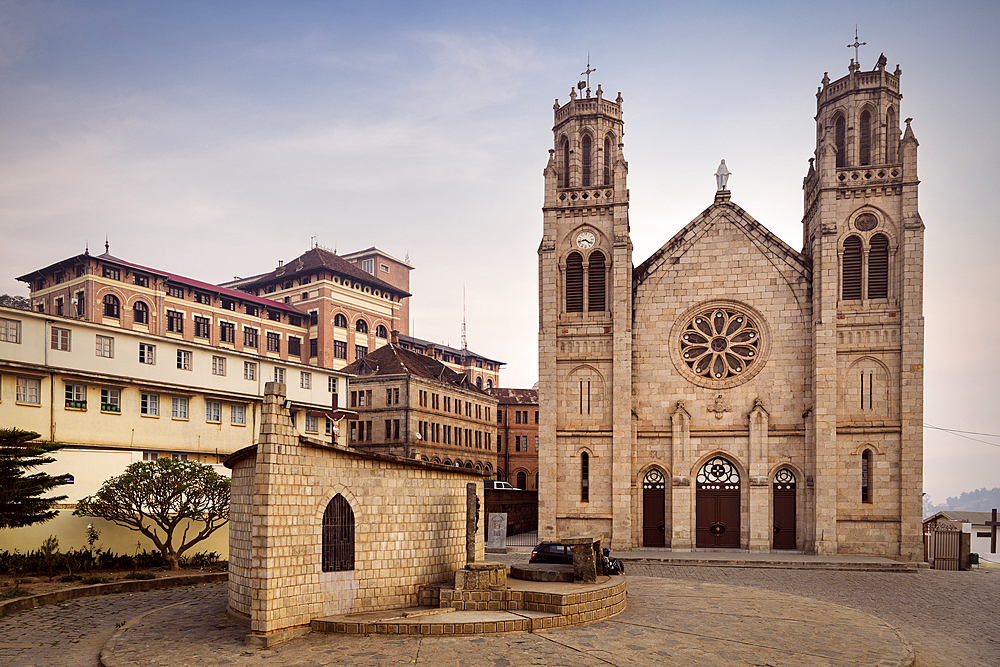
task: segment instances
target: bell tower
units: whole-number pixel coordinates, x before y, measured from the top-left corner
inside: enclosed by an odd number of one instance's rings
[[[923,225],[918,210],[917,143],[908,118],[901,138],[900,67],[889,73],[883,54],[872,71],[862,71],[859,62],[852,58],[847,75],[833,82],[826,74],[817,93],[816,150],[804,182],[803,253],[812,258],[812,409],[806,424],[808,462],[816,493],[808,517],[815,521],[814,539],[807,547],[820,554],[867,552],[860,545],[883,539],[887,556],[919,561],[921,557],[923,330],[922,299],[923,269]]]
[[[588,81],[571,90],[568,103],[554,105],[554,141],[544,173],[543,235],[539,249],[539,398],[541,415],[539,465],[539,538],[552,539],[579,534],[599,534],[617,548],[631,548],[631,323],[632,245],[629,237],[627,167],[623,154],[622,97],[606,100],[599,84],[593,97]]]

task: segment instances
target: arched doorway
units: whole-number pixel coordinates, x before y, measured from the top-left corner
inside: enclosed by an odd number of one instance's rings
[[[776,473],[773,483],[773,549],[796,549],[796,480],[792,471],[787,468],[783,468]]]
[[[647,472],[643,481],[643,547],[665,547],[665,479],[663,473],[659,470],[654,468]]]
[[[516,488],[523,490],[527,490],[527,477],[525,471],[519,471],[516,476]]]
[[[740,548],[740,478],[738,470],[732,462],[723,457],[714,457],[704,464],[696,477],[696,548]]]

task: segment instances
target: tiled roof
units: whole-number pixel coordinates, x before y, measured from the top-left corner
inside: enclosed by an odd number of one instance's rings
[[[505,365],[505,363],[474,352],[470,350],[462,350],[438,343],[400,334],[398,337],[401,342],[410,345],[425,348],[433,346],[435,350],[440,350],[445,353],[459,357],[466,356],[484,360],[500,365]]]
[[[506,388],[495,387],[485,391],[498,399],[500,405],[516,404],[519,405],[538,405],[538,391],[534,389],[528,389]]]
[[[313,272],[319,269],[326,269],[333,272],[356,280],[363,283],[403,297],[410,296],[409,293],[379,279],[332,252],[317,247],[311,249],[297,258],[286,263],[272,271],[250,279],[243,279],[226,284],[232,285],[237,284],[242,288],[249,288],[287,279],[296,276]]]
[[[978,511],[946,510],[937,513],[923,520],[926,522],[933,519],[942,519],[955,522],[970,523],[981,525],[992,518],[992,512]]]
[[[434,358],[406,350],[390,343],[371,352],[364,357],[343,368],[341,372],[361,377],[405,375],[430,379],[448,383],[467,390],[488,394],[470,382],[467,375],[452,370]]]

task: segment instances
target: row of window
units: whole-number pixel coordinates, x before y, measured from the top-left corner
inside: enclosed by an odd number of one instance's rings
[[[473,417],[473,412],[476,419],[491,420],[491,408],[470,402],[448,396],[444,396],[424,390],[418,390],[418,406],[435,410],[462,415],[463,408],[466,417]]]
[[[514,416],[514,424],[529,424],[529,410],[508,410],[508,421],[512,412]],[[498,409],[497,414],[497,424],[503,424],[503,410]],[[534,424],[539,424],[539,410],[534,410]]]
[[[514,436],[514,452],[529,452],[530,436]],[[497,441],[497,452],[503,452],[502,436],[498,434]],[[534,451],[539,452],[539,436],[534,436]]]
[[[492,434],[488,432],[476,431],[445,424],[432,423],[424,421],[418,421],[418,439],[433,443],[444,444],[492,450]]]
[[[867,109],[862,111],[858,120],[858,165],[863,166],[871,165],[875,157],[874,152],[872,113]],[[885,117],[885,139],[883,143],[884,153],[884,163],[890,164],[897,162],[898,138],[899,130],[897,125],[895,112],[894,108],[888,108]],[[838,114],[834,122],[834,139],[837,150],[836,159],[836,167],[842,168],[847,166],[846,126],[846,117],[842,114]],[[874,131],[881,131],[876,127]]]
[[[88,385],[67,381],[64,385],[64,408],[83,411],[88,409]],[[16,399],[18,403],[40,405],[40,378],[16,377]],[[115,387],[100,387],[100,411],[120,414],[122,389]],[[141,392],[139,414],[150,417],[160,417],[160,395],[155,393]],[[170,406],[170,416],[175,419],[188,420],[189,416],[190,398],[173,395]],[[206,400],[206,422],[222,423],[222,405],[220,401]],[[230,405],[230,422],[235,425],[246,425],[246,404],[234,403]]]
[[[598,161],[598,157],[594,153],[594,141],[590,134],[585,132],[581,138],[581,187],[589,187],[598,184],[594,176],[594,167]],[[605,187],[613,184],[613,172],[612,167],[613,157],[614,135],[609,133],[604,137],[603,158],[603,171],[601,181]],[[568,138],[562,137],[559,143],[559,148],[562,167],[559,174],[559,188],[570,188],[570,158],[571,152]]]

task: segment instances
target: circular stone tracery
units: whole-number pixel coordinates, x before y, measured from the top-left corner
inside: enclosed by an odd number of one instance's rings
[[[755,364],[760,355],[760,328],[755,321],[744,313],[732,308],[715,308],[698,313],[687,325],[680,337],[680,354],[683,361],[695,375],[712,380],[725,380],[743,375]]]

